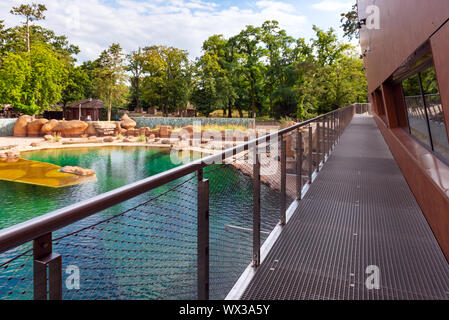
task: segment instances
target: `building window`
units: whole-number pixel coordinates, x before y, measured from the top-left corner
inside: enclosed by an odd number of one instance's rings
[[[442,108],[434,66],[431,66],[420,72],[404,80],[402,83],[404,93],[410,131],[413,136],[449,161],[449,145]]]

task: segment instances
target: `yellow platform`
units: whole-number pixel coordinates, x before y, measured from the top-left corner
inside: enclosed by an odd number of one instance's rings
[[[61,167],[52,164],[22,159],[12,162],[4,161],[0,161],[0,180],[43,186],[48,187],[57,188],[80,184],[88,182],[97,181],[96,175],[90,176],[80,176],[72,174],[59,172]]]

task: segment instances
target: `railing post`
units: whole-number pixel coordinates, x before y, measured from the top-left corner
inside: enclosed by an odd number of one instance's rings
[[[320,130],[321,130],[320,126],[320,122],[318,120],[317,122],[317,126],[316,130],[317,134],[317,146],[316,150],[318,166],[317,164],[317,172],[321,171],[320,170],[321,156],[321,151],[320,134]]]
[[[254,153],[253,174],[253,267],[256,268],[260,266],[260,238],[261,220],[260,185],[260,163],[258,151],[258,144],[256,144]]]
[[[298,201],[302,199],[302,190],[303,186],[302,181],[302,175],[303,153],[303,139],[302,135],[301,128],[298,128],[297,131],[296,155],[296,187],[297,193],[296,197]]]
[[[328,131],[327,130],[327,117],[324,117],[323,120],[323,164],[326,160],[327,152],[328,141],[327,136]]]
[[[330,155],[331,145],[331,132],[330,127],[331,123],[330,118],[329,116],[326,117],[327,121],[327,153],[327,157],[331,156]]]
[[[38,238],[33,241],[33,276],[34,298],[36,300],[62,300],[62,260],[61,255],[52,252],[52,234],[49,233],[39,238]],[[47,268],[48,270],[48,282],[47,279]]]
[[[321,127],[323,140],[322,144],[321,157],[321,161],[323,162],[323,166],[324,164],[326,159],[325,152],[325,121],[324,117],[323,119],[319,121],[322,121],[322,125]]]
[[[198,300],[209,300],[209,180],[205,180],[203,176],[203,169],[199,169],[198,174],[198,224],[197,255],[198,295]]]
[[[313,129],[311,125],[309,125],[309,173],[308,171],[309,179],[309,183],[312,184],[313,166]]]
[[[281,215],[280,220],[280,224],[285,226],[286,222],[286,140],[285,140],[283,135],[280,136],[281,142],[281,158],[280,156],[281,164],[281,207],[280,205],[281,210],[280,215]]]
[[[341,124],[340,119],[341,121],[341,117],[340,110],[337,115],[337,143],[339,143],[341,134]]]
[[[336,112],[332,113],[332,147],[335,148],[335,140],[336,142],[335,135],[335,113]]]

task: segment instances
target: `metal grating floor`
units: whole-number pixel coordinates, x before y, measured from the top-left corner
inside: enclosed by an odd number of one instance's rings
[[[373,119],[368,116],[356,116],[343,135],[339,144],[280,236],[241,298],[247,300],[364,300],[390,299],[400,300],[429,299],[449,299],[449,266],[428,224]],[[380,271],[380,289],[368,290],[365,284],[367,277],[366,268],[371,265],[378,266]]]

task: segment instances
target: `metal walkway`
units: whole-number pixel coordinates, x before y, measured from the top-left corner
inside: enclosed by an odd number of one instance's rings
[[[339,144],[296,211],[241,298],[248,300],[320,299],[354,300],[377,299],[449,299],[449,266],[415,199],[373,119],[368,116],[356,116],[343,135]],[[380,289],[366,289],[367,266],[376,265],[380,271]]]

